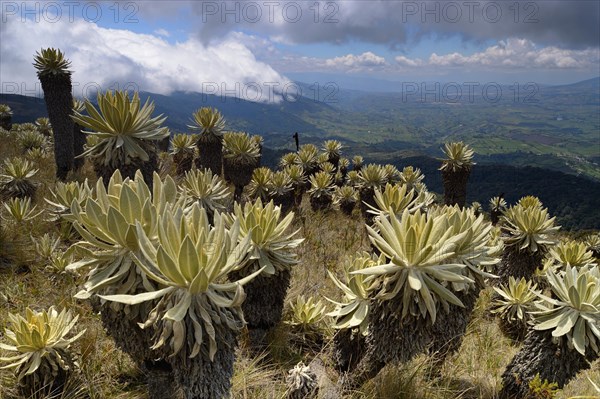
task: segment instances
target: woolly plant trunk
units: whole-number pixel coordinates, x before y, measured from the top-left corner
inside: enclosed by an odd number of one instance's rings
[[[502,217],[502,212],[499,210],[491,210],[490,213],[490,217],[491,221],[494,226],[499,222],[501,215]]]
[[[274,204],[281,207],[281,211],[284,216],[291,211],[295,203],[295,196],[294,191],[290,191],[282,195],[277,195],[273,197]]]
[[[6,116],[4,117],[0,117],[0,127],[8,131],[10,131],[12,127],[12,117],[10,116]]]
[[[69,369],[65,370],[59,367],[55,372],[46,358],[42,360],[40,365],[36,371],[23,377],[18,386],[20,393],[26,398],[49,397],[60,397],[64,390],[67,382],[72,372],[76,367],[69,353],[63,350],[59,350],[61,357]]]
[[[351,388],[358,388],[365,382],[375,377],[386,364],[393,363],[406,363],[419,354],[428,352],[434,355],[433,370],[438,370],[448,355],[458,350],[469,322],[480,290],[474,289],[466,293],[454,292],[464,305],[464,309],[452,304],[448,313],[439,308],[436,321],[432,326],[430,318],[415,317],[409,316],[401,321],[402,295],[398,295],[393,299],[385,301],[372,301],[369,329],[370,333],[366,338],[366,347],[363,357],[357,365],[355,370],[351,370],[346,383]]]
[[[470,173],[470,169],[461,169],[454,171],[446,170],[442,170],[442,174],[444,190],[444,204],[450,206],[457,205],[463,208],[466,202],[467,188],[467,184]]]
[[[448,356],[457,352],[460,348],[467,328],[472,318],[473,313],[481,288],[473,288],[466,292],[453,292],[459,298],[465,307],[456,306],[451,304],[447,313],[443,311],[439,312],[435,323],[431,328],[431,332],[433,340],[429,348],[429,352],[433,357],[432,371],[438,372]]]
[[[311,207],[313,211],[323,211],[331,209],[332,203],[332,196],[322,195],[317,197],[310,196],[310,201]]]
[[[330,162],[334,167],[334,171],[338,171],[340,156],[340,155],[329,154],[328,158],[328,162]]]
[[[74,161],[74,170],[79,170],[84,164],[86,160],[82,157],[77,157],[84,152],[84,146],[86,143],[86,135],[82,131],[82,127],[78,124],[74,122],[73,137]]]
[[[599,358],[597,354],[590,353],[585,357],[574,349],[569,349],[565,339],[561,339],[559,344],[554,343],[550,331],[530,330],[521,349],[510,362],[502,376],[503,386],[499,396],[502,399],[509,399],[526,398],[529,391],[529,383],[539,373],[541,381],[556,382],[559,388],[563,388],[579,372],[590,368],[590,363]]]
[[[525,278],[528,280],[532,280],[536,270],[542,266],[544,255],[541,250],[534,253],[532,253],[526,250],[520,252],[516,246],[508,246],[510,247],[505,247],[500,264],[498,263],[497,274],[500,278],[495,282],[498,284],[508,284],[510,275],[516,279]]]
[[[176,173],[178,177],[184,177],[185,173],[191,170],[193,165],[194,159],[194,154],[181,152],[174,155],[173,159],[175,163],[176,167]]]
[[[230,398],[231,380],[234,372],[235,350],[237,346],[237,332],[227,327],[219,331],[217,351],[212,362],[203,352],[190,359],[184,350],[173,357],[166,358],[173,368],[175,381],[183,392],[184,399],[205,399]],[[187,336],[194,336],[193,330],[188,326]]]
[[[374,207],[377,207],[376,203],[374,198],[375,192],[374,188],[361,188],[359,191],[360,204],[360,209],[366,224],[372,224],[375,215],[371,214],[367,212],[370,208],[366,205],[368,204]]]
[[[340,329],[335,335],[333,341],[333,357],[336,370],[341,373],[354,370],[364,355],[364,351],[366,347],[365,342],[365,337],[356,329]]]
[[[284,306],[284,301],[290,284],[291,274],[290,270],[284,270],[270,276],[260,275],[256,277],[243,287],[247,296],[242,305],[242,309],[249,333],[251,346],[256,347],[264,346],[267,332],[278,325],[281,320]],[[247,276],[250,273],[237,271],[231,273],[231,281],[237,281]]]
[[[209,134],[201,134],[198,139],[197,143],[199,156],[196,160],[196,165],[199,170],[210,169],[214,175],[222,176],[222,168],[223,164],[222,153],[222,137]]]
[[[260,162],[259,158],[249,163],[240,162],[234,158],[223,158],[223,172],[225,180],[231,182],[235,187],[234,197],[237,201],[240,199],[245,186],[250,183],[255,168],[259,165]]]
[[[149,160],[145,162],[140,159],[135,159],[129,164],[121,165],[117,167],[111,167],[103,164],[102,161],[94,160],[93,164],[95,172],[98,178],[102,178],[105,185],[107,185],[114,172],[118,169],[124,179],[128,177],[133,179],[137,170],[141,170],[145,182],[151,190],[153,185],[153,173],[158,170],[158,159],[155,151],[148,151]]]
[[[168,399],[172,397],[175,390],[173,382],[173,372],[169,363],[159,359],[160,355],[150,348],[153,344],[153,330],[140,328],[138,323],[146,319],[147,314],[134,318],[129,316],[122,310],[117,310],[109,303],[102,304],[97,297],[93,297],[91,301],[93,310],[101,315],[101,319],[108,336],[112,338],[119,349],[128,354],[131,358],[145,373],[148,386],[149,399]]]
[[[58,74],[56,75],[43,75],[39,76],[43,91],[49,119],[53,129],[54,135],[54,148],[56,167],[56,175],[58,179],[65,180],[69,171],[73,170],[74,162],[74,140],[73,136],[74,128],[74,123],[71,118],[73,102],[71,78],[69,74]]]
[[[356,203],[355,201],[344,201],[340,203],[340,210],[346,215],[350,217],[355,207]]]
[[[528,331],[528,327],[525,321],[521,320],[509,320],[503,317],[499,317],[498,324],[501,331],[503,335],[512,340],[518,342],[522,342],[525,338]]]

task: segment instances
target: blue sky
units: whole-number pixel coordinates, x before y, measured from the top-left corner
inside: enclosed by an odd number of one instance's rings
[[[214,1],[28,2],[0,1],[0,76],[2,93],[27,90],[36,85],[35,72],[31,66],[32,55],[42,47],[60,47],[73,62],[74,79],[82,89],[93,84],[103,87],[133,83],[142,90],[167,94],[174,90],[238,92],[234,95],[251,94],[277,86],[283,87],[297,76],[337,76],[347,84],[355,77],[400,81],[480,82],[562,84],[599,76],[600,1],[478,1],[467,3],[460,1],[392,1],[334,0],[328,1]],[[274,100],[261,94],[260,101]]]

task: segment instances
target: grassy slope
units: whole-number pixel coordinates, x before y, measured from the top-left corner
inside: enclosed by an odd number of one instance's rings
[[[46,232],[57,233],[55,225],[44,221],[43,215],[32,222],[14,226],[2,220],[2,227],[9,229],[8,242],[1,241],[0,256],[6,251],[10,243],[22,240],[11,263],[0,270],[0,332],[5,326],[7,312],[22,313],[25,307],[45,308],[51,305],[66,306],[81,316],[78,327],[87,331],[74,347],[82,356],[82,374],[74,380],[65,398],[112,398],[129,399],[145,397],[143,376],[126,355],[122,354],[106,335],[97,315],[93,314],[87,304],[71,297],[77,290],[77,278],[67,274],[58,274],[45,269],[46,263],[32,251],[31,238],[37,238]],[[518,347],[512,345],[501,335],[495,321],[487,317],[490,294],[488,289],[481,297],[460,352],[448,360],[439,379],[428,380],[424,377],[429,358],[422,356],[407,364],[394,367],[388,367],[376,378],[348,397],[359,398],[493,398],[499,389],[500,375]],[[295,268],[288,300],[300,295],[326,295],[331,298],[338,298],[338,294],[326,276],[326,270],[339,270],[344,259],[357,251],[368,249],[369,244],[360,216],[348,218],[338,212],[314,213],[308,209],[306,202],[295,221],[295,227],[305,239],[299,251],[301,263]],[[284,323],[274,335],[270,350],[261,357],[251,357],[243,347],[239,350],[232,398],[282,398],[285,391],[284,381],[287,370],[300,360],[310,361],[318,353],[298,346],[289,328]],[[600,382],[599,366],[597,361],[592,370],[581,374],[576,380],[572,381],[558,397],[567,398],[577,395],[594,395],[594,390],[587,377]],[[40,161],[37,178],[41,185],[35,202],[41,208],[45,207],[43,198],[52,186],[53,177],[52,156]],[[9,371],[0,371],[0,398],[14,398],[14,378]],[[0,148],[0,160],[20,153],[14,141],[2,139],[3,144]],[[328,344],[319,352],[326,365],[330,362]],[[89,164],[77,178],[92,177]],[[339,377],[329,367],[331,379],[335,380]]]

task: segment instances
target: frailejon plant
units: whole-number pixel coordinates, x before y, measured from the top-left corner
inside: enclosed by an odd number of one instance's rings
[[[286,384],[288,388],[286,392],[286,399],[304,399],[316,397],[318,390],[318,383],[316,374],[307,366],[303,362],[299,362],[294,368],[288,371],[288,375],[286,377]]]
[[[552,267],[563,268],[567,266],[571,267],[594,266],[596,265],[596,261],[593,255],[593,252],[588,250],[586,244],[572,240],[562,240],[558,245],[551,247],[548,254],[549,261]]]
[[[378,281],[374,284],[365,282],[366,276],[359,274],[353,274],[353,272],[377,265],[385,263],[385,259],[382,254],[378,257],[363,251],[347,261],[343,270],[342,278],[338,279],[332,272],[328,271],[329,276],[342,293],[341,303],[325,298],[336,305],[336,309],[328,314],[333,320],[333,327],[338,330],[334,337],[334,359],[336,368],[341,372],[346,372],[355,368],[357,363],[362,357],[365,346],[364,340],[368,333],[369,317],[371,302],[370,291],[376,288]]]
[[[36,53],[33,64],[37,71],[37,75],[41,83],[47,110],[54,134],[54,149],[56,165],[56,176],[61,180],[66,179],[68,172],[73,169],[74,161],[74,143],[73,139],[74,123],[71,117],[73,104],[70,63],[59,49],[47,48]]]
[[[36,119],[35,124],[39,132],[45,136],[49,138],[53,136],[52,128],[51,123],[49,118],[45,117],[41,117]]]
[[[536,290],[537,285],[532,282],[522,278],[518,280],[511,276],[508,281],[508,285],[502,285],[493,288],[499,296],[494,299],[492,312],[498,314],[500,329],[506,336],[516,341],[522,341],[525,337],[531,317],[528,312],[534,310],[534,302],[540,292]]]
[[[495,226],[499,222],[500,218],[506,210],[508,206],[505,200],[501,197],[496,196],[491,198],[489,202],[490,216],[492,222]]]
[[[337,171],[340,158],[341,154],[341,150],[343,147],[341,143],[337,140],[326,140],[323,144],[323,150],[327,155],[327,160],[334,166],[334,170]]]
[[[157,240],[149,238],[140,222],[136,225],[141,254],[135,256],[136,262],[146,275],[162,288],[133,295],[115,295],[103,296],[104,299],[120,302],[130,306],[149,301],[158,301],[143,324],[144,329],[152,328],[155,332],[153,348],[161,353],[172,366],[177,380],[182,388],[186,399],[199,398],[219,398],[228,396],[233,372],[234,354],[238,333],[244,325],[244,315],[241,308],[245,296],[243,286],[264,270],[259,269],[242,279],[224,283],[223,279],[233,271],[247,255],[250,243],[250,235],[240,240],[240,223],[236,220],[227,228],[221,213],[215,213],[214,227],[210,225],[205,211],[196,203],[186,215],[182,209],[168,210],[159,216]]]
[[[462,142],[452,142],[445,144],[443,151],[446,156],[442,163],[441,169],[442,173],[444,188],[444,201],[446,205],[457,205],[464,207],[466,202],[467,182],[472,168],[475,164],[473,161],[473,150],[466,144]]]
[[[85,103],[85,108],[88,115],[75,111],[72,119],[86,129],[84,133],[98,137],[98,142],[91,147],[86,149],[81,156],[87,156],[91,158],[97,176],[108,182],[115,170],[119,170],[122,176],[133,178],[139,168],[148,186],[152,184],[153,174],[157,169],[157,153],[156,142],[169,136],[168,128],[161,126],[165,119],[160,115],[153,118],[154,105],[149,99],[142,105],[137,91],[130,99],[129,93],[125,91],[108,91],[103,94],[99,92],[97,98],[98,109],[87,99]]]
[[[70,214],[72,205],[75,200],[80,207],[85,208],[85,201],[92,195],[92,191],[86,179],[83,183],[75,182],[71,182],[65,183],[61,182],[57,182],[53,190],[51,189],[49,198],[44,198],[48,205],[47,209],[49,214],[48,220],[56,224],[60,232],[61,237],[66,240],[71,240],[76,233],[70,220],[66,216]]]
[[[0,363],[9,363],[0,367],[0,369],[14,369],[22,391],[27,397],[31,397],[34,393],[47,392],[57,392],[63,387],[70,373],[77,370],[78,366],[70,352],[71,345],[84,334],[85,330],[69,338],[68,336],[74,328],[79,316],[73,316],[71,312],[64,309],[59,313],[53,306],[48,309],[39,312],[26,308],[24,316],[7,313],[9,325],[5,330],[4,335],[9,344],[0,343],[0,349],[17,353],[13,356],[0,357]]]
[[[36,175],[38,171],[30,161],[20,158],[10,158],[5,160],[0,177],[0,198],[6,199],[11,198],[33,198],[37,190],[37,183],[32,180],[32,177]]]
[[[600,234],[590,234],[585,237],[584,242],[587,247],[588,250],[592,251],[593,254],[595,258],[600,260]]]
[[[246,133],[242,132],[229,132],[224,134],[223,139],[223,172],[224,178],[234,184],[235,188],[235,198],[239,200],[245,186],[251,181],[253,172],[260,164],[260,155],[259,148],[255,141]]]
[[[135,362],[150,369],[151,373],[156,369],[163,370],[153,361],[159,356],[150,349],[151,341],[151,334],[138,328],[138,323],[146,320],[153,304],[123,305],[98,300],[95,295],[132,294],[154,290],[156,286],[146,275],[134,261],[135,254],[139,254],[140,248],[138,222],[145,234],[153,239],[157,239],[159,215],[163,214],[178,201],[177,186],[169,176],[163,182],[155,172],[152,192],[147,186],[140,171],[136,172],[135,179],[123,178],[117,169],[108,183],[106,189],[102,178],[98,180],[93,195],[86,200],[84,206],[73,200],[70,214],[65,216],[73,225],[82,238],[75,244],[83,259],[68,265],[66,271],[81,271],[86,273],[82,289],[75,297],[81,299],[90,299],[93,309],[100,312],[103,324],[118,346],[132,357]]]
[[[371,223],[372,219],[372,214],[368,213],[369,205],[372,207],[376,206],[374,198],[376,189],[380,189],[385,184],[386,180],[385,172],[380,165],[372,164],[368,164],[360,169],[358,173],[358,187],[360,199],[360,208],[364,218],[367,223]]]
[[[387,217],[392,214],[400,217],[403,213],[406,208],[412,213],[419,209],[426,210],[434,201],[433,195],[425,191],[418,193],[411,189],[406,185],[393,185],[388,182],[383,190],[376,188],[374,196],[375,206],[367,205],[369,208],[368,213],[372,215],[376,218]]]
[[[275,205],[280,206],[284,215],[288,213],[292,208],[294,204],[294,187],[291,178],[285,170],[283,171],[278,171],[273,173],[271,179],[268,190],[269,192],[269,197],[273,199]]]
[[[303,144],[300,148],[297,154],[297,164],[301,166],[304,172],[306,177],[308,177],[313,174],[318,170],[318,155],[319,155],[317,147],[312,144]]]
[[[254,170],[248,189],[248,194],[250,198],[254,200],[259,199],[265,202],[269,200],[270,194],[270,188],[271,180],[273,172],[267,167],[259,167]]]
[[[280,207],[274,205],[272,201],[264,206],[259,198],[253,203],[249,202],[242,206],[236,203],[233,215],[227,217],[227,225],[233,225],[237,219],[240,227],[239,241],[250,239],[249,255],[243,262],[239,264],[231,275],[232,280],[240,280],[250,275],[258,270],[262,270],[261,274],[246,286],[247,297],[242,306],[248,327],[256,342],[260,345],[266,332],[277,325],[281,319],[286,294],[289,286],[291,275],[291,268],[299,262],[295,249],[302,243],[303,239],[296,238],[299,231],[288,231],[295,215],[292,211],[283,218]]]
[[[489,245],[490,224],[467,209],[443,208],[435,214],[429,216],[418,210],[411,214],[407,208],[399,219],[395,215],[377,220],[375,228],[367,227],[371,241],[384,257],[386,262],[351,273],[366,275],[366,283],[379,283],[373,293],[366,353],[349,380],[351,385],[358,385],[377,374],[384,365],[393,361],[405,362],[429,347],[434,352],[440,352],[441,360],[450,352],[457,349],[465,332],[477,296],[483,285],[484,278],[491,276],[482,269],[485,265],[497,262]]]
[[[560,389],[571,380],[578,372],[589,368],[591,363],[600,356],[600,273],[597,267],[587,267],[577,268],[567,266],[563,272],[556,273],[550,269],[547,273],[547,278],[553,297],[538,293],[540,301],[536,303],[536,310],[530,313],[533,317],[533,329],[528,333],[523,346],[507,367],[502,376],[503,386],[500,394],[501,398],[523,397],[527,393],[528,385],[538,373],[541,378],[557,384]]]
[[[335,189],[333,185],[333,180],[331,175],[323,171],[322,171],[312,175],[311,175],[309,180],[311,185],[309,191],[311,207],[314,211],[321,210],[327,210],[331,209],[333,198],[333,194]]]
[[[355,155],[352,159],[353,170],[358,172],[362,169],[364,162],[364,161],[363,157],[359,155]]]
[[[386,183],[393,184],[395,184],[401,181],[401,173],[395,166],[390,164],[383,165],[383,169],[385,176]]]
[[[25,153],[30,150],[34,149],[38,149],[45,150],[47,146],[47,140],[45,136],[40,133],[36,130],[28,130],[17,133],[17,139],[19,144],[23,152]]]
[[[191,130],[199,133],[197,141],[198,153],[199,155],[196,162],[197,169],[210,169],[214,175],[221,175],[222,171],[222,148],[223,134],[225,127],[225,119],[217,109],[205,107],[197,110],[192,114],[192,125],[187,125]]]
[[[28,197],[24,198],[12,198],[3,204],[5,208],[10,216],[10,218],[2,218],[6,220],[11,220],[19,224],[25,222],[31,221],[37,217],[42,214],[43,210],[36,213],[37,205],[32,206],[31,199]]]
[[[209,168],[203,172],[195,169],[186,173],[179,187],[180,192],[184,202],[184,206],[188,208],[195,203],[197,203],[206,210],[210,222],[212,223],[213,217],[216,212],[222,213],[230,210],[233,202],[233,191],[219,175],[213,175]]]
[[[285,323],[291,327],[292,334],[304,345],[310,346],[322,344],[324,336],[327,332],[328,328],[328,319],[326,306],[322,301],[313,297],[306,298],[305,296],[301,295],[294,300],[289,302],[289,310]]]
[[[13,113],[10,107],[6,104],[0,104],[0,128],[1,128],[7,131],[10,131],[12,127],[12,117]]]
[[[339,208],[343,213],[347,215],[351,215],[355,207],[358,200],[358,192],[351,186],[345,185],[340,187],[337,187],[333,194],[333,202],[334,206]]]
[[[297,209],[300,206],[302,199],[303,194],[306,188],[308,180],[304,172],[303,168],[299,165],[290,165],[284,169],[285,173],[287,174],[291,181],[293,188],[294,201],[294,205]]]
[[[421,183],[425,177],[419,168],[415,168],[412,166],[406,166],[400,173],[400,182],[405,185],[407,185],[409,189],[414,188],[416,184]]]
[[[498,270],[498,274],[501,278],[500,282],[506,284],[510,275],[511,277],[531,279],[536,270],[542,267],[542,261],[551,246],[557,243],[555,236],[560,227],[554,224],[555,217],[549,217],[548,210],[539,206],[525,206],[521,204],[517,204],[504,212],[503,221],[506,236],[504,237],[505,247],[501,263]]]
[[[296,153],[292,152],[284,154],[280,159],[279,164],[280,168],[284,169],[288,167],[293,165],[297,165],[299,163],[298,156]]]
[[[177,176],[184,176],[186,172],[191,171],[196,152],[196,144],[197,138],[191,135],[185,134],[175,134],[171,139],[171,154],[175,163]]]

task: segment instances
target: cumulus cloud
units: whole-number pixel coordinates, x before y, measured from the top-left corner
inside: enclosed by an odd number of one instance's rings
[[[365,52],[359,55],[349,54],[343,56],[327,59],[325,61],[325,66],[337,69],[344,69],[354,71],[369,69],[386,65],[385,58],[378,56],[371,52]]]
[[[10,20],[2,32],[0,69],[3,92],[31,95],[41,94],[35,70],[32,65],[33,55],[42,47],[60,47],[72,62],[74,89],[75,95],[86,95],[98,89],[132,88],[167,95],[175,91],[190,91],[233,96],[261,102],[282,100],[278,92],[290,81],[263,62],[258,61],[250,49],[234,37],[228,36],[207,46],[195,38],[173,44],[156,35],[135,33],[127,30],[102,28],[95,24],[81,20],[52,23],[42,20],[36,23],[31,21]]]
[[[597,69],[600,61],[600,51],[596,49],[572,50],[559,48],[554,46],[538,47],[531,40],[512,38],[489,47],[482,51],[467,56],[457,52],[443,55],[432,54],[426,62],[420,59],[412,59],[402,56],[396,57],[397,64],[406,67],[420,67],[424,66],[443,67],[484,67],[494,69],[526,69],[530,68],[543,69]]]

